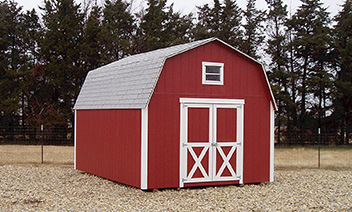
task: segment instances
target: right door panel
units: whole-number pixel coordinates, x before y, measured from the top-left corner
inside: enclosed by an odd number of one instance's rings
[[[214,177],[214,181],[237,180],[241,180],[242,173],[242,169],[241,164],[236,165],[241,162],[240,156],[242,155],[242,133],[241,129],[242,121],[242,106],[232,105],[214,105],[214,113],[213,146],[215,146],[213,158],[213,170],[215,170]]]

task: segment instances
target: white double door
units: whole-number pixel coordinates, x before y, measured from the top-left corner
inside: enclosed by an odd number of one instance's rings
[[[234,181],[238,180],[240,184],[243,183],[243,118],[244,100],[222,99],[180,98],[180,105],[181,114],[180,133],[180,187],[183,187],[185,183],[192,183],[218,181]]]

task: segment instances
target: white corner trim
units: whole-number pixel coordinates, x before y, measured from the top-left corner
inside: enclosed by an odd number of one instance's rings
[[[141,109],[141,189],[145,190],[149,187],[147,187],[148,175],[148,104],[145,108]]]
[[[77,129],[76,131],[77,127],[76,125],[77,123],[77,110],[74,110],[74,169],[76,169],[76,143],[77,133]]]
[[[274,180],[274,142],[275,118],[275,111],[273,103],[271,101],[269,102],[270,106],[270,174],[269,178],[270,182],[273,182]]]

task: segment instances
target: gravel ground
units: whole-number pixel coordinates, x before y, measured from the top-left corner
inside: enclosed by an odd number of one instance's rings
[[[4,165],[0,167],[0,211],[352,211],[352,170],[341,171],[327,170],[311,170],[277,171],[275,182],[269,183],[244,185],[244,187],[232,186],[197,188],[176,190],[172,189],[150,192],[145,192],[138,189],[123,185],[65,167],[35,166]]]

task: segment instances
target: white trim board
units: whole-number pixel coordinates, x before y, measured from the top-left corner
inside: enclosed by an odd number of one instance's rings
[[[77,110],[74,110],[74,169],[76,169],[76,144],[77,132],[76,128],[77,130]]]
[[[275,110],[273,105],[271,101],[269,102],[270,106],[270,172],[269,181],[272,182],[274,181],[274,139],[275,121]]]
[[[185,172],[184,174],[183,162],[185,157],[187,157],[187,155],[183,150],[182,152],[183,147],[183,143],[182,141],[186,139],[188,135],[187,136],[188,130],[187,132],[188,126],[187,119],[186,120],[185,116],[187,117],[188,115],[189,114],[183,115],[186,113],[188,113],[187,107],[186,109],[183,104],[180,104],[180,140],[179,144],[180,144],[179,148],[180,152],[179,163],[179,186],[180,188],[184,187],[184,185],[183,176],[187,174]]]
[[[276,108],[278,108],[276,104],[276,103],[273,92],[272,93],[271,85],[270,85],[268,77],[266,73],[265,68],[263,64],[261,64],[262,68],[265,78],[267,84],[269,88],[270,96],[271,94],[272,101],[269,101],[273,104],[274,110],[279,110]]]
[[[147,108],[141,109],[141,189],[145,190],[148,189],[148,184],[147,186],[148,178],[148,106],[145,107]]]
[[[190,103],[211,104],[232,104],[241,105],[245,104],[245,100],[243,99],[222,99],[204,98],[180,98],[180,103]]]

